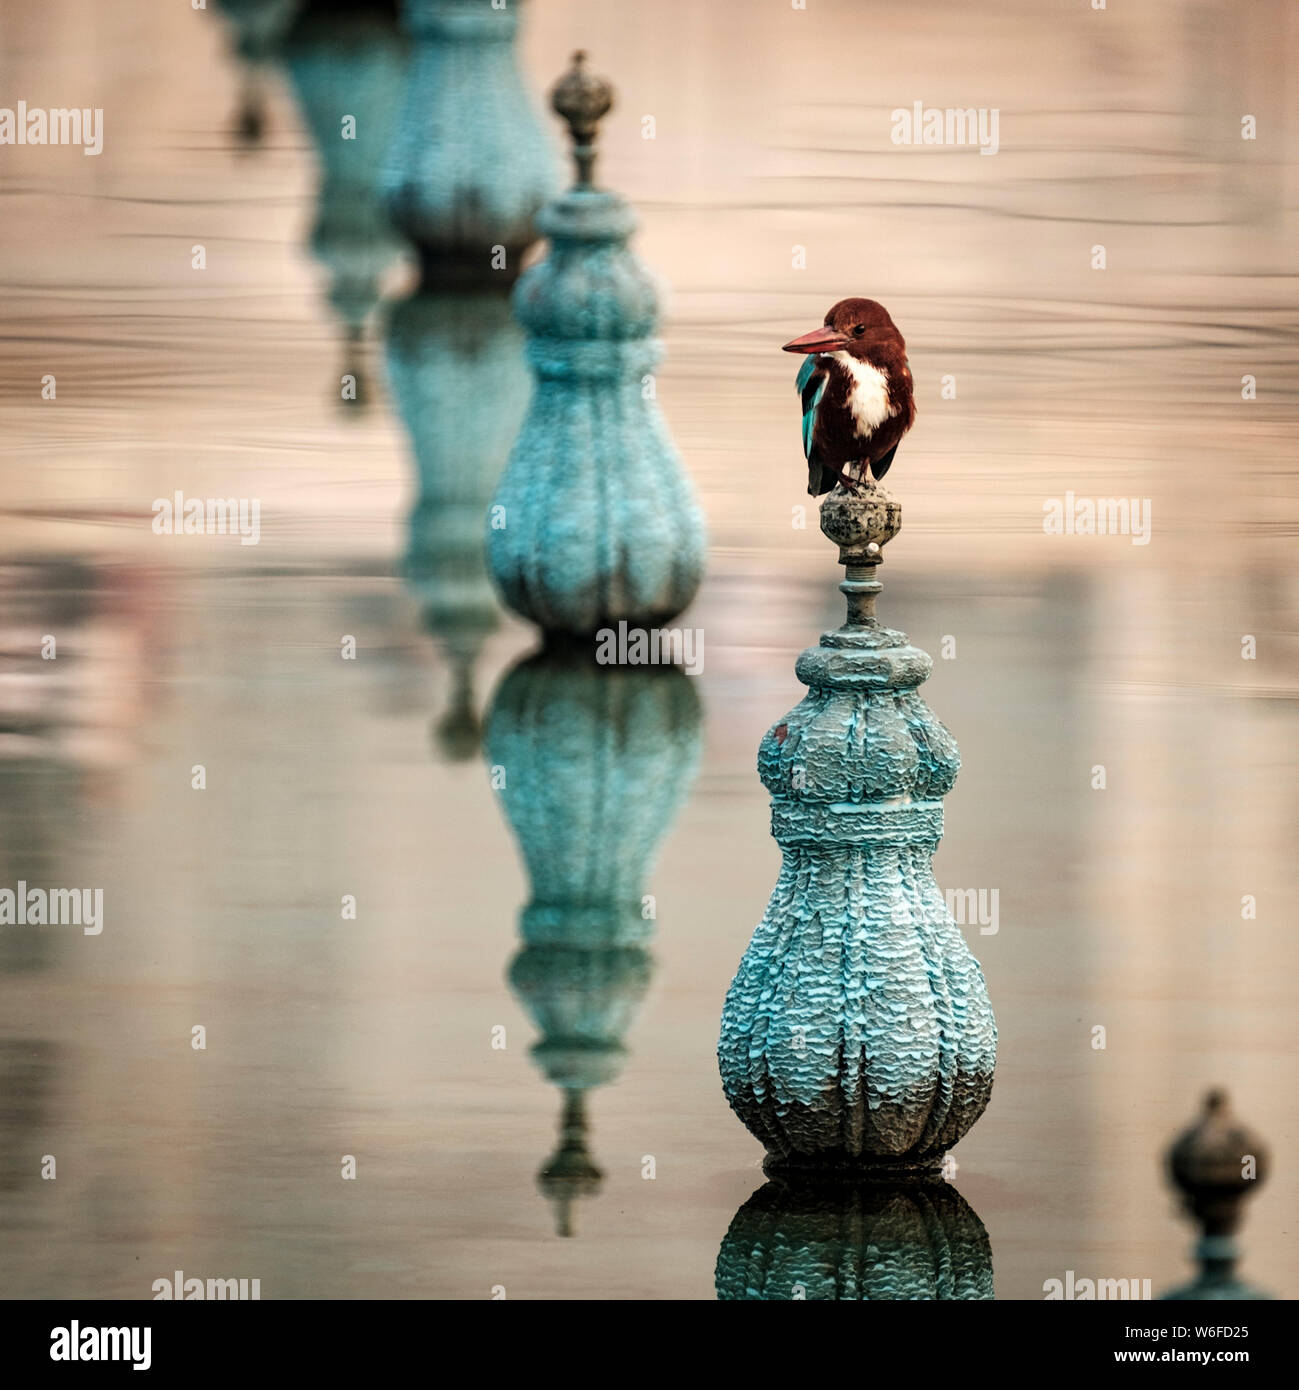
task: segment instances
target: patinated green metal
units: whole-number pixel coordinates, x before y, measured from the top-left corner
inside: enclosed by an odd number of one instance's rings
[[[414,55],[396,132],[382,175],[383,192],[391,217],[427,260],[437,262],[432,276],[445,284],[454,270],[471,282],[494,277],[507,284],[517,276],[524,251],[536,239],[535,215],[558,184],[554,155],[520,75],[515,52],[521,3],[499,8],[484,0],[403,0],[403,22],[415,41]]]
[[[507,605],[545,630],[587,636],[620,620],[651,627],[676,615],[691,601],[702,577],[705,549],[702,515],[656,402],[658,296],[652,277],[626,247],[636,221],[624,200],[591,184],[596,121],[613,99],[607,85],[586,75],[581,64],[556,87],[553,104],[571,126],[578,174],[573,187],[541,212],[537,225],[550,242],[549,256],[522,276],[514,290],[514,312],[529,334],[528,357],[537,381],[528,414],[493,501],[488,543],[491,573]]]
[[[834,489],[822,507],[821,528],[840,548],[849,620],[799,657],[795,671],[809,692],[762,740],[757,765],[772,798],[772,832],[783,852],[779,880],[725,1000],[718,1056],[725,1092],[735,1112],[768,1150],[768,1172],[837,1170],[903,1177],[933,1175],[946,1151],[967,1131],[988,1104],[995,1060],[996,1028],[982,973],[956,926],[931,871],[943,827],[943,804],[960,767],[956,744],[917,693],[932,668],[931,658],[874,616],[881,548],[901,528],[901,507],[869,478],[859,490]]]

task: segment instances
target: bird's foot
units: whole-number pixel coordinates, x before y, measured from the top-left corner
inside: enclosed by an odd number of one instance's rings
[[[875,490],[877,485],[870,468],[869,464],[864,464],[860,473],[853,471],[847,472],[837,469],[832,470],[840,486],[852,493],[857,494]]]

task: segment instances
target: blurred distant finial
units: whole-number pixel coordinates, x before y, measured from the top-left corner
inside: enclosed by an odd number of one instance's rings
[[[577,173],[577,186],[592,187],[592,173],[595,157],[595,142],[599,120],[612,108],[614,96],[613,88],[606,80],[592,76],[585,68],[587,54],[579,49],[573,56],[573,65],[554,87],[551,94],[551,107],[568,125],[574,147],[573,152]]]
[[[1200,1227],[1201,1235],[1194,1252],[1201,1268],[1195,1281],[1166,1295],[1171,1300],[1258,1300],[1272,1297],[1237,1280],[1235,1273],[1238,1252],[1234,1237],[1242,1216],[1241,1202],[1268,1175],[1269,1157],[1261,1141],[1235,1118],[1224,1091],[1214,1090],[1207,1094],[1200,1119],[1177,1139],[1169,1152],[1169,1174],[1182,1195],[1186,1210]]]

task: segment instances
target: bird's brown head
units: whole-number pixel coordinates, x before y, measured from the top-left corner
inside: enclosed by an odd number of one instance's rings
[[[784,344],[782,350],[802,354],[814,354],[844,351],[855,357],[867,358],[880,348],[904,348],[902,338],[887,311],[875,300],[855,297],[840,300],[826,314],[823,325]]]

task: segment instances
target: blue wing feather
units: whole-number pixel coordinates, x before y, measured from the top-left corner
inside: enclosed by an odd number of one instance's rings
[[[828,375],[823,371],[818,373],[815,356],[808,355],[799,369],[795,384],[803,402],[802,433],[805,456],[811,460],[817,408],[826,390]]]

